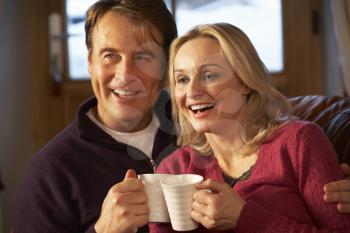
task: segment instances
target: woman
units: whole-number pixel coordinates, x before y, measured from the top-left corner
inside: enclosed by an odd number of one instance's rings
[[[293,119],[290,114],[290,107],[286,98],[274,88],[267,70],[247,36],[240,29],[228,24],[201,25],[174,41],[171,48],[169,73],[170,87],[173,100],[173,116],[178,128],[178,143],[181,148],[165,159],[157,169],[157,173],[194,173],[202,175],[206,180],[196,186],[199,190],[194,197],[192,218],[202,225],[195,232],[213,232],[226,229],[231,232],[257,232],[261,233],[284,232],[350,232],[350,215],[338,215],[335,204],[326,204],[323,200],[323,184],[343,178],[336,161],[335,152],[321,129],[313,123]],[[172,232],[170,224],[152,224],[151,232]]]

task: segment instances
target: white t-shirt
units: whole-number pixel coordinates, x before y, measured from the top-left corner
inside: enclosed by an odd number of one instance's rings
[[[118,141],[134,147],[145,153],[152,160],[152,153],[155,135],[160,125],[158,117],[154,113],[152,116],[152,120],[148,126],[143,130],[131,133],[124,133],[112,130],[108,128],[96,119],[92,112],[92,108],[87,112],[87,116],[99,127],[105,132]]]

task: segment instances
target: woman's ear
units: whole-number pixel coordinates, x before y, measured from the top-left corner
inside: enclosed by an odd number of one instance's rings
[[[244,95],[249,95],[251,92],[251,88],[250,88],[246,85],[243,83],[241,85],[241,90]]]
[[[249,88],[240,78],[239,80],[240,88],[240,92],[244,95],[249,95],[251,92],[251,88]]]

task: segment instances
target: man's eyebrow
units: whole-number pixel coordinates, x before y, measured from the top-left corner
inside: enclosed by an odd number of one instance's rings
[[[102,54],[106,52],[116,52],[117,50],[113,48],[109,47],[105,47],[99,50],[99,54]]]
[[[152,51],[148,49],[142,49],[135,52],[136,55],[147,55],[153,57],[151,58],[155,58],[156,57],[153,51]]]

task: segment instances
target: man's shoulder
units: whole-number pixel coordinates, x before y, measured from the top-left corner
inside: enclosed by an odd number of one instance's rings
[[[54,157],[55,159],[66,156],[68,154],[77,153],[75,152],[83,147],[79,146],[84,143],[85,140],[81,131],[85,128],[91,128],[90,125],[85,126],[87,121],[89,125],[92,124],[86,114],[89,110],[91,108],[95,106],[97,101],[95,97],[91,97],[82,102],[78,109],[76,117],[73,121],[69,124],[60,132],[56,135],[45,145],[33,156],[39,160],[43,157],[45,158]]]
[[[36,152],[32,160],[36,163],[43,163],[43,162],[48,160],[48,159],[52,158],[56,160],[70,153],[74,153],[74,145],[77,145],[81,139],[77,128],[77,121],[75,120],[72,122],[64,129],[58,134],[52,138],[49,142]]]

